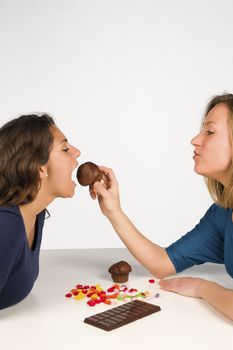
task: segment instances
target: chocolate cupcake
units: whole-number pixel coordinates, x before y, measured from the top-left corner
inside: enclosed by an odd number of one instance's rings
[[[109,188],[108,187],[109,182],[106,174],[102,171],[101,171],[97,165],[91,162],[86,162],[79,166],[78,170],[77,171],[77,179],[81,186],[91,186],[97,181],[101,182],[100,181],[104,183],[105,188]]]
[[[126,262],[125,261],[121,261],[112,265],[108,270],[109,273],[111,273],[112,280],[117,283],[123,283],[128,281],[129,272],[133,271],[132,270],[131,266]]]

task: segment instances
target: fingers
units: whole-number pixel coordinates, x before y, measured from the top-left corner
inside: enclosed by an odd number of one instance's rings
[[[96,194],[93,192],[91,191],[89,192],[92,199],[95,200],[96,198]]]
[[[169,284],[170,286],[172,282],[168,280],[161,280],[157,283],[164,289],[165,287],[165,290],[168,286],[169,288]]]
[[[93,187],[91,184],[89,187],[89,193],[92,199],[95,200],[96,199],[96,195],[94,191],[93,192]]]
[[[94,192],[90,192],[95,195],[100,196],[100,195],[104,197],[108,192],[105,187],[103,183],[98,181],[96,182],[92,185],[93,191]]]
[[[105,172],[108,177],[111,184],[112,186],[113,184],[113,186],[118,184],[116,178],[112,169],[110,168],[108,168],[104,166],[99,166],[99,169],[104,172]]]
[[[118,185],[116,178],[112,169],[104,166],[98,166],[101,171],[105,173],[108,179],[108,180],[104,181],[96,181],[93,185],[89,186],[89,189],[90,195],[92,199],[96,199],[97,195],[98,196],[100,200],[101,195],[102,197],[106,197],[108,194],[108,190],[115,187],[115,189]],[[109,182],[107,183],[106,181],[107,181]]]
[[[162,289],[165,290],[176,292],[179,288],[180,283],[180,279],[178,278],[170,278],[172,279],[160,280],[158,284],[159,284]]]

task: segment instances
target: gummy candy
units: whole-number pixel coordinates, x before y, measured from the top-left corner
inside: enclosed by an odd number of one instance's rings
[[[127,302],[138,298],[143,299],[159,297],[159,293],[154,294],[152,297],[149,291],[142,292],[138,292],[137,288],[129,288],[125,285],[114,284],[105,291],[103,289],[100,284],[92,285],[93,286],[78,284],[75,286],[77,287],[72,289],[69,293],[65,294],[65,298],[72,298],[77,301],[86,298],[88,298],[87,304],[90,306],[94,306],[97,304],[103,303],[108,305],[115,304],[119,301],[122,302]],[[150,279],[149,282],[154,284],[155,280],[154,279]]]
[[[67,293],[65,296],[68,298],[71,298],[72,296],[72,294],[71,293]]]

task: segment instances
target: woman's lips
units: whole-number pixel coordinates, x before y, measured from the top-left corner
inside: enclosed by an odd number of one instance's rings
[[[200,157],[200,155],[196,153],[194,153],[193,159],[198,159],[196,158]]]
[[[71,175],[71,180],[75,185],[76,186],[77,185],[76,180],[76,175],[77,167],[75,167],[72,172]]]

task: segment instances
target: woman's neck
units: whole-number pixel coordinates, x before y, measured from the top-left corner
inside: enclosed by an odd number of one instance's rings
[[[45,209],[46,209],[49,204],[55,199],[53,198],[47,198],[41,195],[40,191],[39,191],[36,197],[32,202],[25,204],[19,205],[19,208],[21,212],[24,216],[25,217],[32,219],[36,218],[37,215]]]

